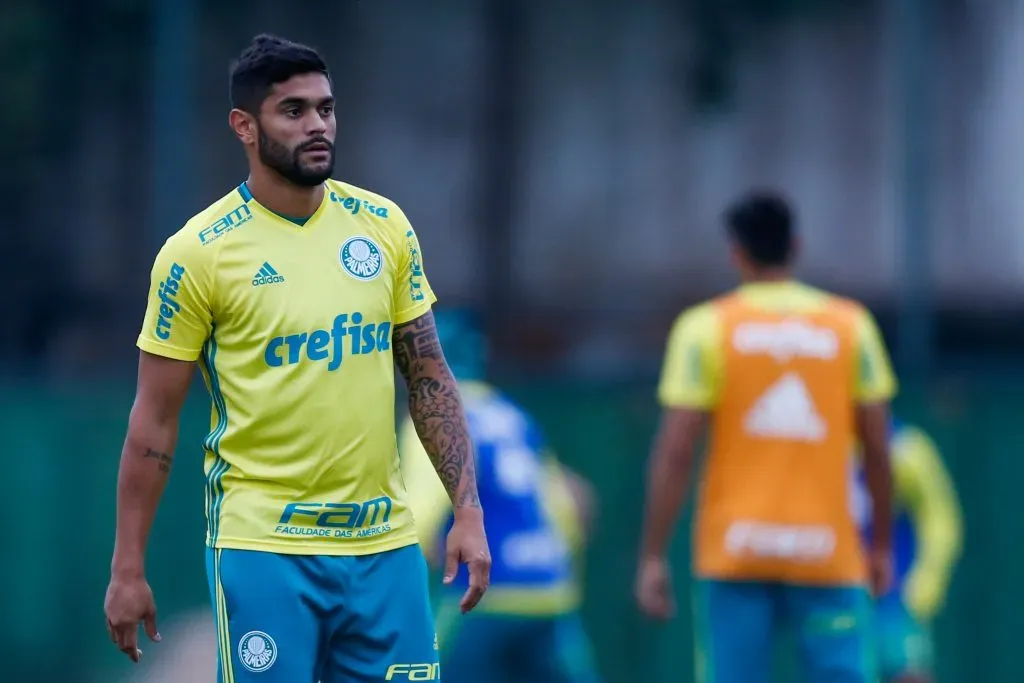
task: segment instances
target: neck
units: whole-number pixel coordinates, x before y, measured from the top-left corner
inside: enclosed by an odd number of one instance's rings
[[[251,167],[250,175],[246,182],[253,197],[263,206],[276,213],[295,218],[303,218],[313,215],[322,203],[325,190],[323,183],[310,187],[302,187],[289,182],[273,171],[262,166]]]
[[[768,268],[758,270],[749,274],[744,280],[744,284],[775,283],[786,282],[792,280],[792,275],[788,268]]]

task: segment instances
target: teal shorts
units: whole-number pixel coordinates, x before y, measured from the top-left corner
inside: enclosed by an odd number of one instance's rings
[[[439,611],[438,626],[441,649],[441,669],[446,683],[601,683],[589,641],[578,613],[546,617],[542,616],[529,617],[472,612],[465,615],[458,615],[457,606],[447,605]]]
[[[781,632],[789,631],[795,638],[798,661],[806,683],[875,683],[877,677],[872,638],[870,598],[863,588],[797,586],[774,583],[701,580],[696,585],[695,616],[697,679],[700,683],[771,683],[776,643]]]
[[[933,646],[930,632],[913,617],[897,594],[879,601],[875,608],[875,619],[878,644],[879,666],[884,680],[893,680],[903,676],[914,675],[928,675],[932,672],[933,656]]]
[[[306,556],[226,549],[207,549],[207,568],[218,638],[218,683],[376,683],[382,681],[440,681],[438,653],[427,581],[427,566],[418,545],[411,545],[397,550],[361,556]]]

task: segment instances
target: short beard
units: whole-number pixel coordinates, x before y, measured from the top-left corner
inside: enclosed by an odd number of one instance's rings
[[[276,172],[287,181],[299,187],[316,187],[332,177],[334,166],[334,147],[328,142],[330,159],[328,164],[323,170],[312,170],[304,166],[301,161],[302,145],[298,146],[295,150],[290,150],[284,145],[265,134],[262,126],[258,126],[258,155],[261,162]],[[322,139],[317,142],[327,142]]]

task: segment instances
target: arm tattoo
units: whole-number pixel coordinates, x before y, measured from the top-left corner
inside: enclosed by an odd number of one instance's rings
[[[162,453],[148,447],[143,454],[143,458],[152,459],[158,464],[160,471],[166,474],[169,473],[173,459],[173,455],[166,453]]]
[[[393,337],[395,362],[409,389],[409,411],[418,435],[455,507],[480,507],[472,449],[458,388],[444,357],[437,335],[432,311],[414,320],[396,328]]]

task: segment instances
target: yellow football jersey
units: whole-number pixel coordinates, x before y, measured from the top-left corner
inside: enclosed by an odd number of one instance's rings
[[[147,312],[137,346],[146,352],[184,361],[198,360],[212,399],[211,430],[205,441],[207,542],[213,547],[301,554],[351,555],[381,552],[417,542],[400,472],[395,431],[395,379],[392,352],[392,329],[428,312],[435,298],[425,276],[417,237],[403,212],[390,200],[344,183],[329,180],[320,208],[301,225],[260,206],[244,184],[189,221],[163,245],[154,265]]]

